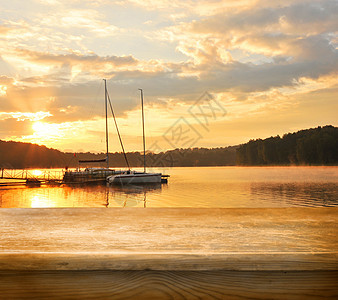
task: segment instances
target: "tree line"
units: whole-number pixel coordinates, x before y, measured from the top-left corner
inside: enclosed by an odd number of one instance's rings
[[[106,153],[92,153],[88,152],[84,153],[67,153],[34,144],[0,140],[0,168],[13,168],[17,169],[32,168],[64,168],[93,167],[106,167],[106,163],[86,163],[80,164],[79,160],[96,160],[106,158]],[[236,161],[236,146],[221,148],[205,148],[177,149],[159,153],[154,153],[150,152],[146,154],[146,158],[147,166],[152,167],[200,166],[216,166],[235,165]],[[109,153],[109,167],[119,167],[123,168],[127,166],[124,157],[123,153],[119,152]],[[143,167],[143,153],[137,152],[129,152],[126,154],[130,167]]]
[[[313,128],[283,135],[283,137],[278,136],[262,139],[251,140],[247,143],[240,145],[237,149],[237,164],[240,165],[338,165],[338,128],[328,125],[328,126]]]
[[[200,148],[176,149],[158,153],[147,152],[146,157],[147,166],[152,167],[226,166],[233,165],[329,165],[338,165],[338,127],[324,126],[300,131],[279,136],[262,139],[251,140],[247,143],[237,146],[214,148]],[[106,153],[67,153],[34,144],[0,140],[0,168],[14,168],[18,169],[31,168],[52,168],[105,167],[107,163],[85,164],[79,164],[79,160],[95,160],[105,158]],[[126,163],[122,152],[109,153],[109,166],[125,168]],[[143,167],[143,153],[137,152],[128,152],[127,157],[131,167]]]

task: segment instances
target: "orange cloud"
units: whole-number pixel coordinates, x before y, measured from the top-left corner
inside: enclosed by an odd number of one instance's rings
[[[101,121],[103,106],[102,78],[108,78],[108,85],[117,115],[124,126],[138,129],[133,125],[139,108],[138,88],[144,88],[149,113],[157,120],[151,124],[158,136],[163,129],[160,124],[170,125],[178,115],[184,115],[191,104],[206,91],[213,93],[224,105],[228,105],[227,121],[219,121],[217,134],[222,135],[222,126],[230,126],[230,122],[244,130],[239,121],[262,132],[263,122],[255,127],[253,122],[259,122],[258,115],[273,127],[273,115],[281,114],[278,120],[282,129],[283,114],[286,121],[296,127],[300,124],[315,126],[320,124],[310,124],[310,115],[321,105],[327,108],[319,110],[324,116],[313,119],[321,123],[325,118],[332,120],[330,111],[334,111],[332,98],[337,82],[338,59],[337,48],[337,1],[286,0],[196,1],[162,1],[148,0],[106,1],[79,1],[51,0],[32,2],[29,8],[13,3],[13,11],[0,27],[0,112],[1,116],[0,131],[5,138],[8,126],[18,129],[6,136],[23,138],[20,130],[32,138],[19,124],[28,124],[40,112],[46,113],[41,120],[59,129],[59,142],[69,146],[75,138],[68,129],[73,125],[78,129],[77,134],[92,138],[97,122]],[[303,96],[311,98],[311,110],[305,107]],[[207,137],[213,146],[217,138],[216,133]],[[157,115],[165,116],[158,125]],[[127,135],[134,141],[132,132],[128,130]],[[245,117],[253,121],[247,123]],[[26,18],[17,17],[24,14]]]

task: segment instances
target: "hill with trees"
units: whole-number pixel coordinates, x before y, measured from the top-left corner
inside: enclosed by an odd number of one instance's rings
[[[338,165],[338,127],[324,126],[300,131],[279,136],[263,139],[251,140],[243,145],[218,148],[197,148],[169,150],[165,152],[157,153],[148,152],[146,156],[147,166],[158,167],[195,166],[218,166],[241,165]],[[105,158],[106,153],[67,153],[34,144],[0,140],[0,168],[14,168],[18,169],[31,168],[46,168],[85,167],[106,166],[106,163],[96,164],[79,164],[79,160],[95,160]],[[109,161],[110,167],[127,167],[122,152],[109,153]],[[126,154],[131,167],[143,167],[143,154],[139,152],[130,152]]]
[[[64,160],[64,154],[60,151],[43,146],[27,143],[8,141],[4,141],[0,140],[0,168],[14,168],[18,169],[29,168],[55,168],[60,167]]]
[[[338,128],[331,126],[325,126],[323,127],[313,128],[283,135],[283,137],[277,136],[264,139],[250,140],[248,143],[240,145],[237,150],[237,164],[240,165],[338,165]]]
[[[107,154],[103,153],[94,154],[89,152],[85,153],[65,153],[54,149],[50,149],[46,147],[28,143],[5,141],[0,140],[0,168],[13,168],[17,169],[32,168],[49,168],[82,167],[106,166],[105,162],[93,164],[87,163],[79,165],[79,160],[96,160],[105,158]],[[158,167],[191,166],[214,166],[235,165],[236,159],[236,145],[235,147],[217,148],[207,149],[209,148],[177,149],[159,153],[152,153],[150,152],[146,154],[147,166]],[[110,167],[126,167],[126,163],[122,152],[116,152],[114,153],[109,153],[109,163]],[[143,167],[143,153],[137,152],[128,152],[127,156],[130,166],[135,167]]]

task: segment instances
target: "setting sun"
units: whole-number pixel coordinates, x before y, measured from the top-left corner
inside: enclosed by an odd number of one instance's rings
[[[36,136],[40,136],[41,137],[46,138],[50,136],[57,136],[59,133],[59,129],[57,124],[51,124],[39,121],[33,123],[32,127],[34,131],[34,135]]]

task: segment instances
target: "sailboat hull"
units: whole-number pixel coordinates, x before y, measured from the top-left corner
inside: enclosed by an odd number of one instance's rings
[[[113,184],[138,184],[157,183],[161,183],[161,179],[162,175],[161,173],[133,173],[129,174],[122,174],[109,176],[107,179],[108,183]]]

